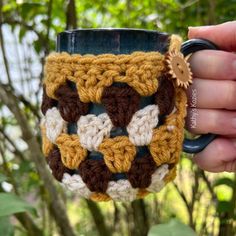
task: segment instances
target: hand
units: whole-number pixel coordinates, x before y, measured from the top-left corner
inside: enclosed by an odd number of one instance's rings
[[[236,21],[213,26],[193,27],[189,27],[188,38],[201,38],[210,40],[214,43],[221,49],[220,51],[212,50],[205,50],[194,53],[190,58],[190,62],[194,78],[193,83],[188,90],[188,98],[189,104],[187,120],[187,129],[196,134],[212,133],[220,135],[216,139],[209,144],[203,151],[195,155],[194,160],[199,167],[210,172],[220,172],[225,171],[232,172],[236,172],[236,54],[232,52],[236,51]]]

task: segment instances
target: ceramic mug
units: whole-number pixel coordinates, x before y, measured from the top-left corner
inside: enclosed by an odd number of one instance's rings
[[[66,31],[57,35],[57,52],[67,52],[70,54],[92,54],[96,55],[105,53],[122,54],[128,54],[137,51],[143,51],[147,52],[152,51],[158,51],[162,53],[166,53],[168,46],[169,34],[151,30],[129,29],[78,29],[80,30]],[[183,144],[183,151],[189,153],[197,153],[201,151],[215,138],[215,134],[205,134],[193,140],[185,138]],[[181,51],[185,57],[197,51],[206,49],[209,50],[216,50],[217,46],[208,40],[200,39],[192,39],[182,43]],[[94,107],[92,112],[97,113],[98,108]]]

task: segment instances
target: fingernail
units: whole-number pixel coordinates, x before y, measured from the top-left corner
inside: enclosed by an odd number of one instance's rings
[[[189,32],[195,30],[193,29],[197,28],[199,27],[194,27],[190,26],[189,28],[188,26],[188,30]]]
[[[211,27],[212,26],[189,26],[188,28],[189,32],[191,30],[205,30]]]
[[[188,30],[191,30],[195,28],[199,28],[195,26],[190,26],[189,25]]]

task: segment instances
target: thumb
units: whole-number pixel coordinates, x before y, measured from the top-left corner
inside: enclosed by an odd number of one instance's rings
[[[189,26],[189,30],[188,35],[189,39],[196,38],[200,38],[207,39],[211,41],[216,44],[219,48],[228,51],[236,51],[236,21],[230,21],[232,22],[227,22],[222,24],[210,26],[190,27]]]

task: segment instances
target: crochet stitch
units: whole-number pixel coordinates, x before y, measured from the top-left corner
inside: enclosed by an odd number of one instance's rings
[[[114,126],[117,127],[126,127],[129,123],[132,118],[133,114],[139,109],[140,96],[136,91],[126,84],[122,82],[119,87],[115,87],[115,85],[111,85],[110,87],[104,89],[104,90],[101,101],[105,108],[107,112],[107,113],[111,119]]]
[[[75,91],[67,84],[65,84],[60,86],[57,90],[55,94],[58,100],[58,108],[61,115],[64,120],[68,122],[75,122],[79,119],[81,115],[86,115],[88,111],[89,105],[89,104],[81,102],[79,97],[76,91]]]
[[[158,119],[159,109],[157,105],[149,105],[142,109],[141,109],[134,114],[131,121],[130,122],[127,127],[127,131],[129,136],[130,141],[136,146],[141,146],[148,145],[151,141],[153,128],[155,128],[158,124]]]
[[[64,185],[68,190],[78,193],[79,196],[91,199],[95,201],[107,201],[112,199],[119,201],[130,201],[144,197],[150,193],[160,191],[166,184],[174,179],[176,174],[176,165],[179,160],[183,138],[184,119],[186,114],[186,93],[184,88],[178,87],[168,73],[165,60],[166,56],[158,52],[136,52],[129,54],[115,55],[111,54],[91,55],[71,55],[64,52],[51,54],[46,58],[45,77],[43,87],[43,99],[41,109],[44,116],[41,122],[42,140],[42,149],[54,177]],[[171,35],[168,52],[176,51],[180,52],[181,40],[177,35]],[[93,107],[99,107],[99,112],[93,113]]]
[[[60,113],[56,107],[54,107],[52,108],[47,110],[46,114],[45,115],[45,123],[46,135],[49,140],[50,141],[55,144],[56,142],[57,137],[62,133],[65,132],[66,127],[66,123],[62,118],[60,114]]]
[[[77,123],[77,133],[80,138],[80,140],[81,146],[90,151],[97,151],[99,146],[102,142],[105,137],[109,137],[110,132],[113,126],[108,114],[104,113],[101,114],[97,116],[96,116],[92,114],[81,116]]]
[[[49,97],[57,99],[55,92],[61,85],[66,83],[67,80],[74,82],[78,91],[81,101],[85,103],[92,102],[101,103],[101,99],[104,89],[110,86],[115,82],[126,83],[135,90],[142,96],[149,96],[156,92],[158,85],[157,79],[165,68],[164,63],[164,56],[158,52],[135,52],[130,55],[120,55],[104,54],[95,56],[93,55],[71,55],[64,53],[52,53],[47,59],[47,64],[45,65],[46,79],[44,82],[46,86],[46,92]]]

